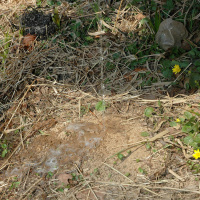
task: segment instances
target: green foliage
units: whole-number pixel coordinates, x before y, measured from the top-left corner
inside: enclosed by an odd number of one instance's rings
[[[170,122],[170,126],[172,127],[177,126],[177,123],[175,121],[171,121],[173,122]]]
[[[164,4],[163,8],[164,8],[167,13],[168,13],[173,9],[174,9],[175,2],[174,4],[173,0],[167,0],[166,3],[167,4]]]
[[[119,153],[118,155],[117,153],[117,157],[121,160],[124,160],[125,156],[123,154]]]
[[[55,0],[47,0],[47,4],[50,6],[60,6],[61,5],[61,1]]]
[[[42,0],[36,0],[36,4],[37,6],[41,6],[42,2]]]
[[[130,175],[130,173],[128,172],[124,174],[126,175],[124,176],[129,177]]]
[[[1,144],[1,157],[4,158],[8,152],[8,147],[6,143],[2,143],[4,144]]]
[[[73,178],[72,179],[72,180],[79,181],[83,181],[83,176],[79,174],[73,173],[71,174]]]
[[[141,132],[141,136],[144,137],[148,137],[149,135],[149,133],[147,132]]]
[[[193,173],[194,174],[198,174],[200,171],[200,164],[193,162],[195,161],[188,160],[187,163],[188,166]]]
[[[48,172],[46,177],[49,179],[53,177],[54,173],[53,175],[53,172]]]
[[[4,58],[2,60],[2,64],[4,64],[6,60],[7,56],[9,52],[9,48],[11,43],[11,37],[7,31],[4,36],[4,39],[2,44],[0,44],[4,47],[3,48],[2,52],[0,52],[0,57]],[[0,42],[2,42],[1,40]]]
[[[15,180],[12,182],[10,188],[9,186],[9,190],[11,190],[19,187],[20,183],[21,182],[17,181],[17,177],[12,178]]]
[[[155,15],[155,19],[154,28],[155,32],[157,32],[159,28],[161,21],[161,17],[159,12],[158,11],[157,9]]]
[[[146,170],[142,169],[144,168],[139,167],[138,170],[139,172],[143,174],[147,174]]]
[[[99,101],[95,106],[95,109],[98,111],[105,111],[106,109],[106,102],[102,100],[103,101]]]
[[[186,111],[183,116],[179,118],[180,120],[180,124],[183,132],[187,134],[188,135],[183,138],[183,141],[186,145],[191,146],[195,149],[199,149],[200,147],[200,125],[198,115],[200,114],[192,111]],[[176,122],[171,122],[173,125],[174,127],[176,124]],[[195,115],[192,114],[194,113]]]
[[[144,113],[146,117],[151,117],[154,111],[154,108],[150,107],[148,107],[145,109],[145,113]]]
[[[60,18],[58,13],[58,9],[56,8],[54,8],[54,12],[52,17],[53,21],[60,30]]]
[[[147,143],[146,145],[146,149],[149,150],[151,149],[151,147],[150,143]]]

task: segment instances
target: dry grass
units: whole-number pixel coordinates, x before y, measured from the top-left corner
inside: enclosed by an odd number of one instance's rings
[[[158,107],[157,102],[159,98],[167,116],[174,117],[188,104],[194,107],[198,107],[199,99],[198,94],[190,95],[179,95],[172,97],[165,95],[171,81],[166,82],[159,70],[158,63],[165,53],[147,55],[143,57],[151,57],[153,61],[148,61],[142,66],[146,69],[132,70],[128,65],[129,61],[137,60],[137,55],[133,56],[132,54],[125,52],[125,47],[134,40],[139,41],[142,28],[139,20],[145,15],[135,7],[112,11],[109,15],[113,22],[103,22],[101,15],[107,8],[103,1],[99,1],[103,9],[97,13],[101,20],[97,30],[88,30],[92,37],[97,37],[94,42],[86,46],[79,38],[74,46],[75,41],[67,41],[71,33],[67,26],[62,27],[65,33],[58,33],[45,41],[37,41],[32,51],[28,52],[15,47],[21,43],[22,39],[18,30],[13,29],[12,23],[18,25],[19,17],[27,6],[35,6],[36,1],[24,1],[1,1],[0,41],[2,41],[0,48],[1,53],[6,51],[6,43],[10,43],[5,61],[1,63],[0,86],[0,109],[2,126],[0,126],[1,138],[9,141],[12,147],[6,158],[1,161],[0,171],[6,175],[13,166],[23,164],[17,156],[19,152],[25,152],[27,142],[33,140],[39,130],[49,130],[57,123],[57,119],[65,121],[75,121],[83,119],[84,114],[90,113],[100,124],[104,123],[100,115],[96,114],[94,110],[96,102],[105,100],[115,112],[121,114],[122,118],[126,118],[127,126],[136,118],[144,118],[141,113],[133,117],[128,115],[128,111],[132,109],[131,105],[139,109],[148,106]],[[117,167],[112,166],[113,156],[108,154],[108,158],[98,168],[103,172],[115,173],[116,178],[121,181],[105,181],[98,177],[86,176],[76,164],[76,172],[83,176],[83,181],[71,182],[72,188],[65,188],[63,192],[59,192],[60,184],[55,176],[51,179],[40,177],[31,172],[31,167],[24,169],[24,174],[17,180],[3,174],[0,187],[1,199],[77,199],[165,199],[179,198],[184,199],[199,199],[199,189],[193,181],[198,175],[192,175],[186,167],[182,169],[186,175],[180,174],[173,159],[178,158],[170,158],[171,166],[164,166],[162,170],[170,169],[171,177],[163,178],[161,171],[155,171],[161,180],[151,180],[149,176],[141,175],[141,181],[136,181],[124,175]],[[87,17],[93,20],[96,15],[93,10],[91,1],[80,1],[80,5],[76,7],[64,2],[58,12],[77,21]],[[158,115],[158,124],[154,129],[154,134],[159,133],[150,139],[150,143],[162,140],[167,141],[167,137],[171,135],[180,135],[179,131],[171,133],[171,129],[163,130],[163,123]],[[157,83],[141,88],[142,78],[138,79],[140,73],[144,73],[150,71],[150,76],[157,79]],[[122,145],[117,153],[121,153],[134,148],[141,148],[142,141]],[[176,144],[184,153],[185,161],[189,156],[181,143]],[[92,106],[86,113],[82,113],[82,106]],[[108,28],[113,35],[105,33],[102,29],[102,25]],[[150,48],[151,44],[141,44],[141,50]],[[168,155],[174,153],[161,148],[160,152]],[[147,26],[144,34],[152,33],[152,28]],[[133,38],[127,37],[128,32],[137,32]],[[42,8],[46,13],[52,12],[52,8]],[[113,60],[114,53],[120,53],[120,57]],[[20,134],[16,136],[15,131],[23,128]],[[107,65],[108,62],[115,67],[110,70]],[[15,188],[14,182],[20,182],[20,186]],[[120,8],[120,2],[115,4],[115,9]],[[146,157],[143,161],[150,163],[150,158]],[[7,32],[10,40],[5,40]],[[191,182],[195,186],[189,188]],[[164,159],[161,154],[155,154]],[[81,15],[80,8],[84,9]]]

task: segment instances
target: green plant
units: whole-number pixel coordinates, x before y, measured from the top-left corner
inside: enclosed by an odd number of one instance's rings
[[[193,173],[196,174],[200,172],[200,164],[193,162],[195,161],[188,160],[187,163],[188,166]]]
[[[1,144],[1,157],[4,158],[8,152],[8,147],[6,143],[2,143],[4,144]]]
[[[183,132],[187,134],[188,135],[183,138],[183,142],[187,145],[191,146],[195,149],[194,150],[200,149],[200,126],[199,117],[200,113],[195,112],[191,110],[192,111],[188,110],[190,111],[185,111],[183,116],[182,116],[175,120],[177,121],[172,121],[171,126],[177,126],[177,124],[180,124],[182,131]],[[196,115],[193,115],[194,114]]]
[[[4,39],[2,44],[1,44],[3,47],[1,54],[0,52],[0,57],[2,57],[2,64],[4,64],[8,55],[9,51],[9,49],[11,42],[11,37],[7,31],[4,36]]]
[[[141,136],[144,137],[148,137],[149,135],[149,133],[147,132],[141,132]]]
[[[99,101],[95,106],[95,109],[98,111],[105,111],[107,106],[105,101],[101,100],[103,101]]]
[[[117,156],[120,160],[124,160],[125,158],[125,156],[123,154],[119,153],[118,152]]]
[[[44,0],[36,0],[36,4],[37,6],[41,6],[43,1]]]
[[[73,173],[71,174],[73,178],[71,179],[74,180],[79,181],[83,181],[83,176],[79,174]]]
[[[146,117],[149,117],[147,118],[151,117],[154,111],[154,108],[150,107],[148,107],[145,109],[145,113],[144,113]]]
[[[55,0],[47,0],[47,4],[50,6],[60,6],[61,5],[61,1]]]
[[[9,186],[9,190],[12,190],[14,188],[18,188],[20,184],[20,183],[21,182],[17,181],[17,177],[14,177],[14,181],[12,182],[10,188]]]
[[[53,172],[48,172],[46,177],[49,179],[53,177],[54,173],[53,175]]]
[[[138,171],[143,174],[147,174],[147,171],[144,169],[140,167],[139,166]]]
[[[57,6],[60,6],[61,5],[61,1],[55,0],[47,0],[47,3],[48,5],[53,7],[54,8],[53,11],[52,19],[54,23],[55,23],[59,30],[60,28],[60,15],[59,17]],[[42,1],[43,0],[39,0],[37,1],[40,6],[42,2]]]

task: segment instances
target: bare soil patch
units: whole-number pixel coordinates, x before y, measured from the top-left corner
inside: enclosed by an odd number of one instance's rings
[[[185,199],[199,199],[199,173],[194,173],[194,167],[200,162],[192,157],[193,147],[184,145],[183,138],[187,135],[182,130],[180,125],[175,127],[171,126],[170,122],[175,121],[179,115],[191,109],[198,114],[200,97],[197,88],[186,90],[186,85],[191,77],[176,75],[168,79],[161,73],[166,64],[160,62],[163,58],[170,59],[170,51],[164,53],[155,43],[150,43],[153,29],[149,26],[143,26],[141,22],[146,16],[135,6],[125,7],[125,1],[116,1],[112,8],[103,1],[98,4],[92,1],[80,1],[73,3],[62,2],[61,6],[46,7],[45,1],[41,1],[41,7],[37,7],[44,15],[37,11],[27,12],[27,6],[36,7],[36,1],[4,1],[0,7],[2,11],[0,25],[5,29],[0,32],[0,40],[4,42],[0,47],[1,58],[0,89],[0,146],[0,199],[42,199],[111,200],[162,199],[166,200]],[[37,28],[28,27],[30,19],[25,18],[29,14],[33,19],[35,14],[46,19],[50,24],[50,31],[40,35]],[[187,56],[187,52],[181,55],[179,61],[190,61],[185,70],[195,68],[199,61]],[[196,26],[198,15],[193,18],[194,22],[191,44],[198,48],[198,32]],[[56,8],[61,17],[61,27],[55,27],[52,17]],[[27,35],[20,34],[20,26],[25,24],[32,32]],[[149,106],[154,109],[151,118],[144,114]],[[42,33],[44,33],[43,23],[36,24],[34,20],[33,26],[38,26],[42,24]],[[19,23],[22,15],[27,23]],[[141,39],[143,34],[148,36],[145,41]],[[163,2],[159,0],[158,5],[162,6]],[[189,4],[184,5],[176,4],[181,8]],[[180,84],[173,87],[177,80]]]

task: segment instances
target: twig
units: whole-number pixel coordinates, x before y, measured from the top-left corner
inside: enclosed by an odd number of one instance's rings
[[[102,163],[112,169],[118,173],[131,182],[135,183],[134,182],[134,181],[129,178],[116,169],[112,167],[106,163]],[[141,187],[145,190],[157,196],[160,196],[161,198],[161,196],[154,192],[148,189],[144,186],[139,186]]]
[[[92,192],[96,200],[98,200],[98,199],[95,193],[88,182],[84,179],[84,177],[82,173],[78,167],[76,163],[75,165],[76,167],[79,172],[82,176],[85,182],[88,186],[89,187],[91,192]]]
[[[31,86],[30,84],[27,90],[24,94],[16,108],[12,115],[5,128],[3,132],[0,137],[0,139],[1,139],[4,133],[9,125],[13,118],[16,113],[16,112],[24,99],[27,94],[31,88],[33,83],[36,82],[34,81],[36,80],[32,81]]]
[[[38,180],[28,189],[27,189],[25,193],[21,195],[21,198],[20,196],[19,200],[23,199],[23,196],[27,195],[28,192],[41,181],[44,179],[42,178]]]

